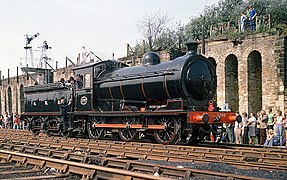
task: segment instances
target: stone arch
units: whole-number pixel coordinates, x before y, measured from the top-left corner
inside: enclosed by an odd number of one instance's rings
[[[3,112],[2,111],[2,94],[1,93],[2,89],[0,92],[0,116]]]
[[[255,113],[261,110],[262,108],[262,58],[261,53],[255,50],[251,52],[250,52],[247,59],[248,79],[248,111],[251,112],[255,112]]]
[[[15,94],[14,92],[15,104],[15,110],[16,114],[19,114],[19,103],[18,90],[18,86],[15,86],[15,90],[14,88],[15,92],[14,90]]]
[[[238,111],[239,109],[239,99],[238,88],[239,90],[238,81],[238,61],[237,57],[233,54],[230,54],[226,57],[225,62],[225,100],[227,104],[228,102],[228,107],[233,111]]]
[[[4,90],[4,108],[5,114],[7,111],[7,97],[6,90]]]
[[[22,83],[20,86],[20,111],[21,113],[24,112],[25,108],[25,104],[24,93],[24,89],[23,91],[24,87]]]
[[[216,60],[212,57],[208,57],[208,58],[216,68],[217,65]]]
[[[9,85],[7,94],[8,98],[8,113],[12,113],[12,91],[10,86]]]

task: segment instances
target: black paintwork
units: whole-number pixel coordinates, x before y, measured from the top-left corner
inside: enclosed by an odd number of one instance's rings
[[[101,117],[106,117],[108,123],[121,123],[119,116],[135,116],[145,127],[149,124],[158,123],[156,117],[161,115],[152,112],[156,109],[165,111],[162,117],[175,116],[180,116],[178,112],[185,113],[189,110],[194,111],[198,110],[203,111],[207,111],[208,105],[208,101],[214,97],[216,90],[216,81],[215,66],[206,58],[193,52],[188,52],[187,54],[170,61],[160,63],[155,55],[151,56],[156,59],[149,58],[140,66],[129,67],[119,61],[111,60],[77,66],[73,70],[77,77],[74,85],[65,82],[53,83],[42,85],[31,86],[24,89],[26,103],[24,115],[30,123],[31,130],[38,131],[42,127],[46,132],[53,128],[56,133],[63,131],[60,119],[60,109],[58,103],[58,99],[64,97],[67,101],[71,99],[72,103],[68,113],[69,122],[72,122],[74,128],[73,132],[87,133],[86,128],[90,127],[90,118]],[[145,115],[140,112],[141,108],[146,109]],[[186,128],[189,124],[183,123],[182,129]],[[119,111],[129,112],[131,113],[119,113]]]
[[[141,107],[145,104],[150,104],[160,102],[165,102],[169,99],[181,99],[187,101],[187,108],[201,107],[205,106],[207,108],[208,101],[215,95],[216,89],[216,82],[215,67],[208,59],[203,56],[190,53],[173,60],[152,65],[147,65],[128,67],[124,64],[120,62],[112,60],[80,66],[73,69],[75,74],[85,76],[89,73],[90,81],[83,80],[83,87],[79,88],[75,85],[74,91],[67,85],[60,83],[53,83],[42,85],[31,86],[24,89],[26,100],[26,112],[54,112],[59,111],[57,100],[62,97],[68,99],[73,98],[74,111],[95,111],[99,110],[106,111],[119,111],[123,103],[130,104]],[[89,82],[89,86],[85,85]]]
[[[95,82],[95,88],[96,96],[98,100],[104,99],[123,100],[154,101],[164,101],[168,99],[174,99],[181,98],[188,101],[188,107],[201,106],[207,106],[207,102],[213,97],[216,91],[216,82],[215,67],[208,59],[203,56],[194,54],[189,54],[170,61],[148,66],[147,65],[121,68],[110,73],[109,76],[104,77],[99,81]]]
[[[38,85],[26,87],[24,88],[25,98],[25,112],[59,112],[58,100],[62,97],[63,97],[67,100],[68,100],[72,97],[71,93],[72,93],[70,89],[66,86],[65,86],[61,83],[49,83],[51,84]]]

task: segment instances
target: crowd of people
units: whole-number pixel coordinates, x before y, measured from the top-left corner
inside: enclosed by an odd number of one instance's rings
[[[243,32],[247,29],[249,29],[251,31],[255,31],[256,29],[256,18],[257,14],[256,10],[252,4],[251,6],[247,6],[246,9],[246,14],[243,10],[241,13],[240,22],[240,28],[241,32]]]
[[[24,121],[21,119],[19,114],[16,113],[12,114],[14,113],[8,114],[10,113],[5,113],[3,116],[1,113],[0,118],[0,128],[11,129],[25,129],[26,127],[25,121]]]
[[[287,108],[283,115],[281,110],[278,110],[274,113],[271,108],[268,108],[267,112],[264,110],[262,110],[256,114],[252,112],[248,115],[245,111],[240,115],[238,111],[236,114],[237,118],[234,124],[223,124],[224,129],[221,140],[222,142],[226,142],[238,144],[255,144],[267,146],[281,146],[286,145],[287,133]]]

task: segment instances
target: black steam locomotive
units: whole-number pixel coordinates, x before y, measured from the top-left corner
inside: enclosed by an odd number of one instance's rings
[[[176,143],[180,141],[188,142],[199,142],[212,131],[216,131],[217,126],[223,123],[235,122],[235,115],[231,112],[220,112],[216,105],[212,99],[215,95],[217,82],[216,80],[215,65],[207,58],[201,55],[196,54],[197,48],[197,44],[190,43],[187,54],[167,62],[160,62],[159,56],[153,52],[146,53],[143,57],[141,66],[129,67],[120,61],[110,60],[78,66],[72,69],[77,76],[75,83],[72,82],[68,83],[63,82],[32,86],[25,88],[26,110],[21,114],[30,124],[31,131],[36,134],[42,131],[50,135],[59,134],[66,136],[72,136],[81,134],[86,135],[93,139],[101,139],[102,137],[118,135],[122,141],[132,141],[138,138],[144,138],[154,136],[157,142],[163,144],[169,144]],[[63,128],[63,113],[60,112],[58,101],[61,98],[65,98],[65,100],[70,102],[66,116],[70,128],[68,130]]]

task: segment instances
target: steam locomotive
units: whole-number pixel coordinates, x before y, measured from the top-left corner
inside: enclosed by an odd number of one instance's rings
[[[231,112],[221,112],[213,99],[215,95],[217,83],[215,69],[215,65],[208,58],[197,54],[197,43],[189,43],[187,54],[167,62],[160,62],[160,58],[158,54],[151,52],[146,53],[143,57],[141,66],[136,66],[130,67],[119,61],[113,60],[109,60],[77,66],[73,70],[77,77],[75,84],[62,82],[52,83],[41,85],[37,85],[24,88],[25,98],[25,111],[22,115],[29,123],[30,130],[37,135],[41,130],[49,135],[61,135],[65,136],[86,135],[90,138],[95,139],[100,139],[109,136],[117,136],[124,141],[133,141],[137,138],[147,138],[154,137],[157,142],[163,144],[174,144],[178,142],[193,143],[197,143],[203,140],[205,136],[209,136],[211,131],[216,131],[217,127],[223,123],[231,123],[235,121],[235,114]],[[63,128],[63,119],[57,102],[59,98],[64,98],[71,103],[67,112],[67,119],[71,128],[67,130]]]

